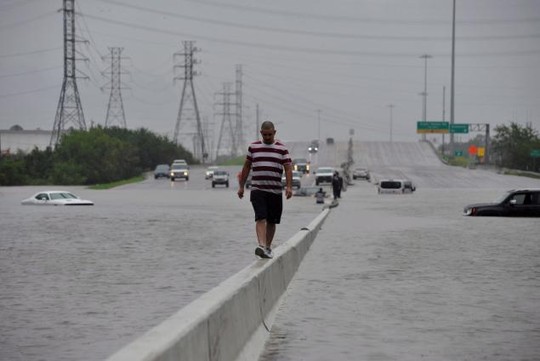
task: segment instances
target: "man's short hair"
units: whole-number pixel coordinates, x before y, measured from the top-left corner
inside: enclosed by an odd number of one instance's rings
[[[273,122],[269,121],[264,121],[261,125],[261,130],[271,130],[275,129]]]

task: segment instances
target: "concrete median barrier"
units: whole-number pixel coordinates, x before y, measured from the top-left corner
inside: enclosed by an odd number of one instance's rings
[[[170,361],[174,360],[191,361],[211,361],[256,360],[262,351],[283,296],[304,257],[329,213],[329,209],[325,209],[306,227],[301,230],[274,251],[275,255],[272,260],[258,260],[209,291],[148,332],[107,359],[109,361]]]

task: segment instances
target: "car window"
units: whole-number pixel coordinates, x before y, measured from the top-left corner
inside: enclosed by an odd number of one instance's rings
[[[523,205],[525,202],[525,197],[526,195],[522,193],[517,193],[519,194],[514,194],[511,199],[514,200],[516,205]]]
[[[401,182],[397,181],[381,181],[380,183],[380,187],[386,189],[400,189],[401,187]]]
[[[538,205],[540,205],[540,192],[533,192],[535,193],[531,193],[531,204]]]
[[[39,193],[41,194],[38,194],[35,198],[39,200],[49,200],[49,199],[48,195],[44,193]]]
[[[61,199],[65,198],[63,197],[61,197],[63,196],[59,193],[51,193],[50,196],[52,200]]]

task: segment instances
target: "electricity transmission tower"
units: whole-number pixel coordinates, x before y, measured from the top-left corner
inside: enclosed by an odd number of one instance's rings
[[[180,126],[183,120],[187,120],[184,107],[187,105],[187,102],[191,101],[195,115],[196,123],[196,131],[193,138],[194,156],[201,159],[203,163],[208,156],[205,145],[205,141],[198,107],[194,87],[193,78],[196,74],[193,69],[194,65],[200,62],[194,58],[194,53],[200,50],[194,46],[194,41],[183,41],[184,51],[183,53],[176,53],[173,55],[173,59],[178,56],[184,56],[184,63],[181,65],[174,65],[174,69],[179,68],[184,68],[183,76],[174,77],[175,80],[179,79],[184,81],[182,91],[179,110],[175,127],[174,136],[173,141],[178,145]]]
[[[235,127],[232,121],[232,115],[238,115],[231,112],[231,107],[233,104],[231,101],[231,96],[236,94],[231,91],[231,83],[223,83],[223,93],[216,93],[222,96],[222,103],[215,103],[222,106],[222,112],[216,114],[222,116],[222,120],[220,128],[218,140],[216,150],[216,159],[218,159],[221,150],[224,149],[229,149],[229,155],[234,155],[237,148],[237,141],[235,131]],[[222,148],[222,142],[223,138],[229,141],[228,147],[225,146]],[[226,144],[225,140],[224,142]]]
[[[124,48],[116,47],[110,47],[110,56],[103,59],[110,59],[110,68],[108,69],[110,76],[110,80],[108,84],[101,89],[110,89],[110,94],[105,123],[105,128],[116,124],[120,127],[127,128],[121,92],[122,87],[121,80],[121,74],[126,74],[121,72],[121,54]]]
[[[69,124],[81,130],[86,130],[86,126],[76,81],[76,60],[83,60],[82,58],[77,59],[75,43],[81,40],[76,40],[75,27],[75,17],[74,4],[75,0],[63,0],[63,7],[64,39],[64,77],[50,142],[51,147],[56,146],[59,142],[61,135]]]
[[[236,81],[235,85],[236,109],[236,120],[235,139],[234,146],[232,150],[234,156],[238,155],[238,148],[244,146],[243,128],[242,115],[242,106],[243,108],[242,99],[242,65],[236,65]]]

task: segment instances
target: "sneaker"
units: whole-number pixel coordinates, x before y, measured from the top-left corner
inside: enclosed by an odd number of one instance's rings
[[[255,250],[255,255],[261,258],[270,258],[266,252],[265,248],[262,246],[258,246]]]
[[[265,250],[265,252],[268,257],[269,258],[273,258],[274,255],[270,247],[266,247]]]

